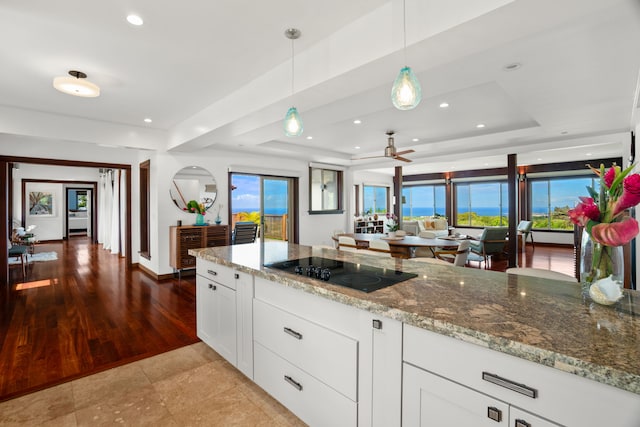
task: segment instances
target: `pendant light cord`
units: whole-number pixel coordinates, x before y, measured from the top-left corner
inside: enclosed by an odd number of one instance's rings
[[[404,62],[405,68],[407,63],[406,44],[406,0],[403,0],[403,44]]]
[[[291,86],[292,100],[293,102],[294,90],[294,77],[295,79],[294,66],[295,57],[294,50],[294,39],[291,39],[291,41],[292,63],[291,68],[292,66],[291,82]]]

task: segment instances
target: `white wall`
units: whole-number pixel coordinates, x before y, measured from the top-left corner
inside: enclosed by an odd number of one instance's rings
[[[170,198],[169,191],[174,174],[185,166],[199,166],[210,172],[216,181],[219,191],[211,212],[217,212],[217,208],[221,203],[223,207],[220,212],[223,224],[229,224],[228,211],[229,204],[228,195],[228,173],[230,166],[235,170],[249,170],[259,173],[299,177],[299,183],[300,219],[299,217],[300,244],[306,245],[323,244],[332,245],[331,234],[334,229],[343,229],[346,225],[347,213],[332,215],[312,215],[308,214],[309,204],[309,163],[304,161],[290,160],[283,164],[282,159],[275,157],[271,158],[243,153],[241,154],[209,149],[204,152],[192,153],[158,153],[151,157],[152,208],[151,219],[152,238],[151,247],[151,260],[140,259],[140,263],[159,274],[168,274],[172,272],[169,262],[169,227],[179,220],[184,224],[194,223],[194,216],[177,208]],[[345,172],[345,181],[349,181],[349,172]],[[213,217],[207,219],[213,221]]]
[[[13,210],[11,214],[14,220],[20,220],[24,208],[25,211],[25,226],[36,225],[35,233],[38,240],[61,240],[65,234],[64,228],[66,211],[64,190],[67,185],[51,183],[26,183],[26,201],[21,201],[22,180],[48,180],[71,181],[98,181],[98,169],[94,168],[72,167],[41,165],[22,163],[19,168],[12,171],[14,180],[13,197]],[[49,192],[53,194],[54,210],[53,215],[41,216],[28,215],[28,198],[31,191]],[[86,185],[78,185],[78,187],[86,187]]]

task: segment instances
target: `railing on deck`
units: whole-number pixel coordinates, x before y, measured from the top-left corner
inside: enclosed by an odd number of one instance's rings
[[[260,226],[258,230],[258,237],[263,237],[268,239],[277,240],[288,241],[287,224],[288,226],[288,215],[278,215],[266,214],[264,217],[264,227]],[[237,213],[232,215],[232,230],[235,226],[236,222],[246,221],[246,213]]]

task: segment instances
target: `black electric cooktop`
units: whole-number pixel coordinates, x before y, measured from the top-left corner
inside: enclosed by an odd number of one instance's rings
[[[370,266],[318,257],[309,257],[300,259],[284,261],[265,265],[265,267],[283,270],[295,274],[307,276],[333,284],[347,287],[368,293],[378,290],[418,276],[415,274],[390,269]]]

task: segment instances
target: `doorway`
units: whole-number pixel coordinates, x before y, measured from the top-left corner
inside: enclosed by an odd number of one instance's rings
[[[94,235],[92,226],[93,212],[93,192],[91,188],[84,188],[66,187],[66,201],[65,206],[67,207],[66,214],[67,218],[65,235],[67,239],[72,236],[86,236],[90,238]]]
[[[298,211],[297,192],[298,185],[297,178],[248,174],[230,173],[231,188],[230,201],[231,227],[234,228],[237,222],[254,222],[259,224],[259,237],[266,240],[280,240],[294,243],[298,243],[297,226]]]

